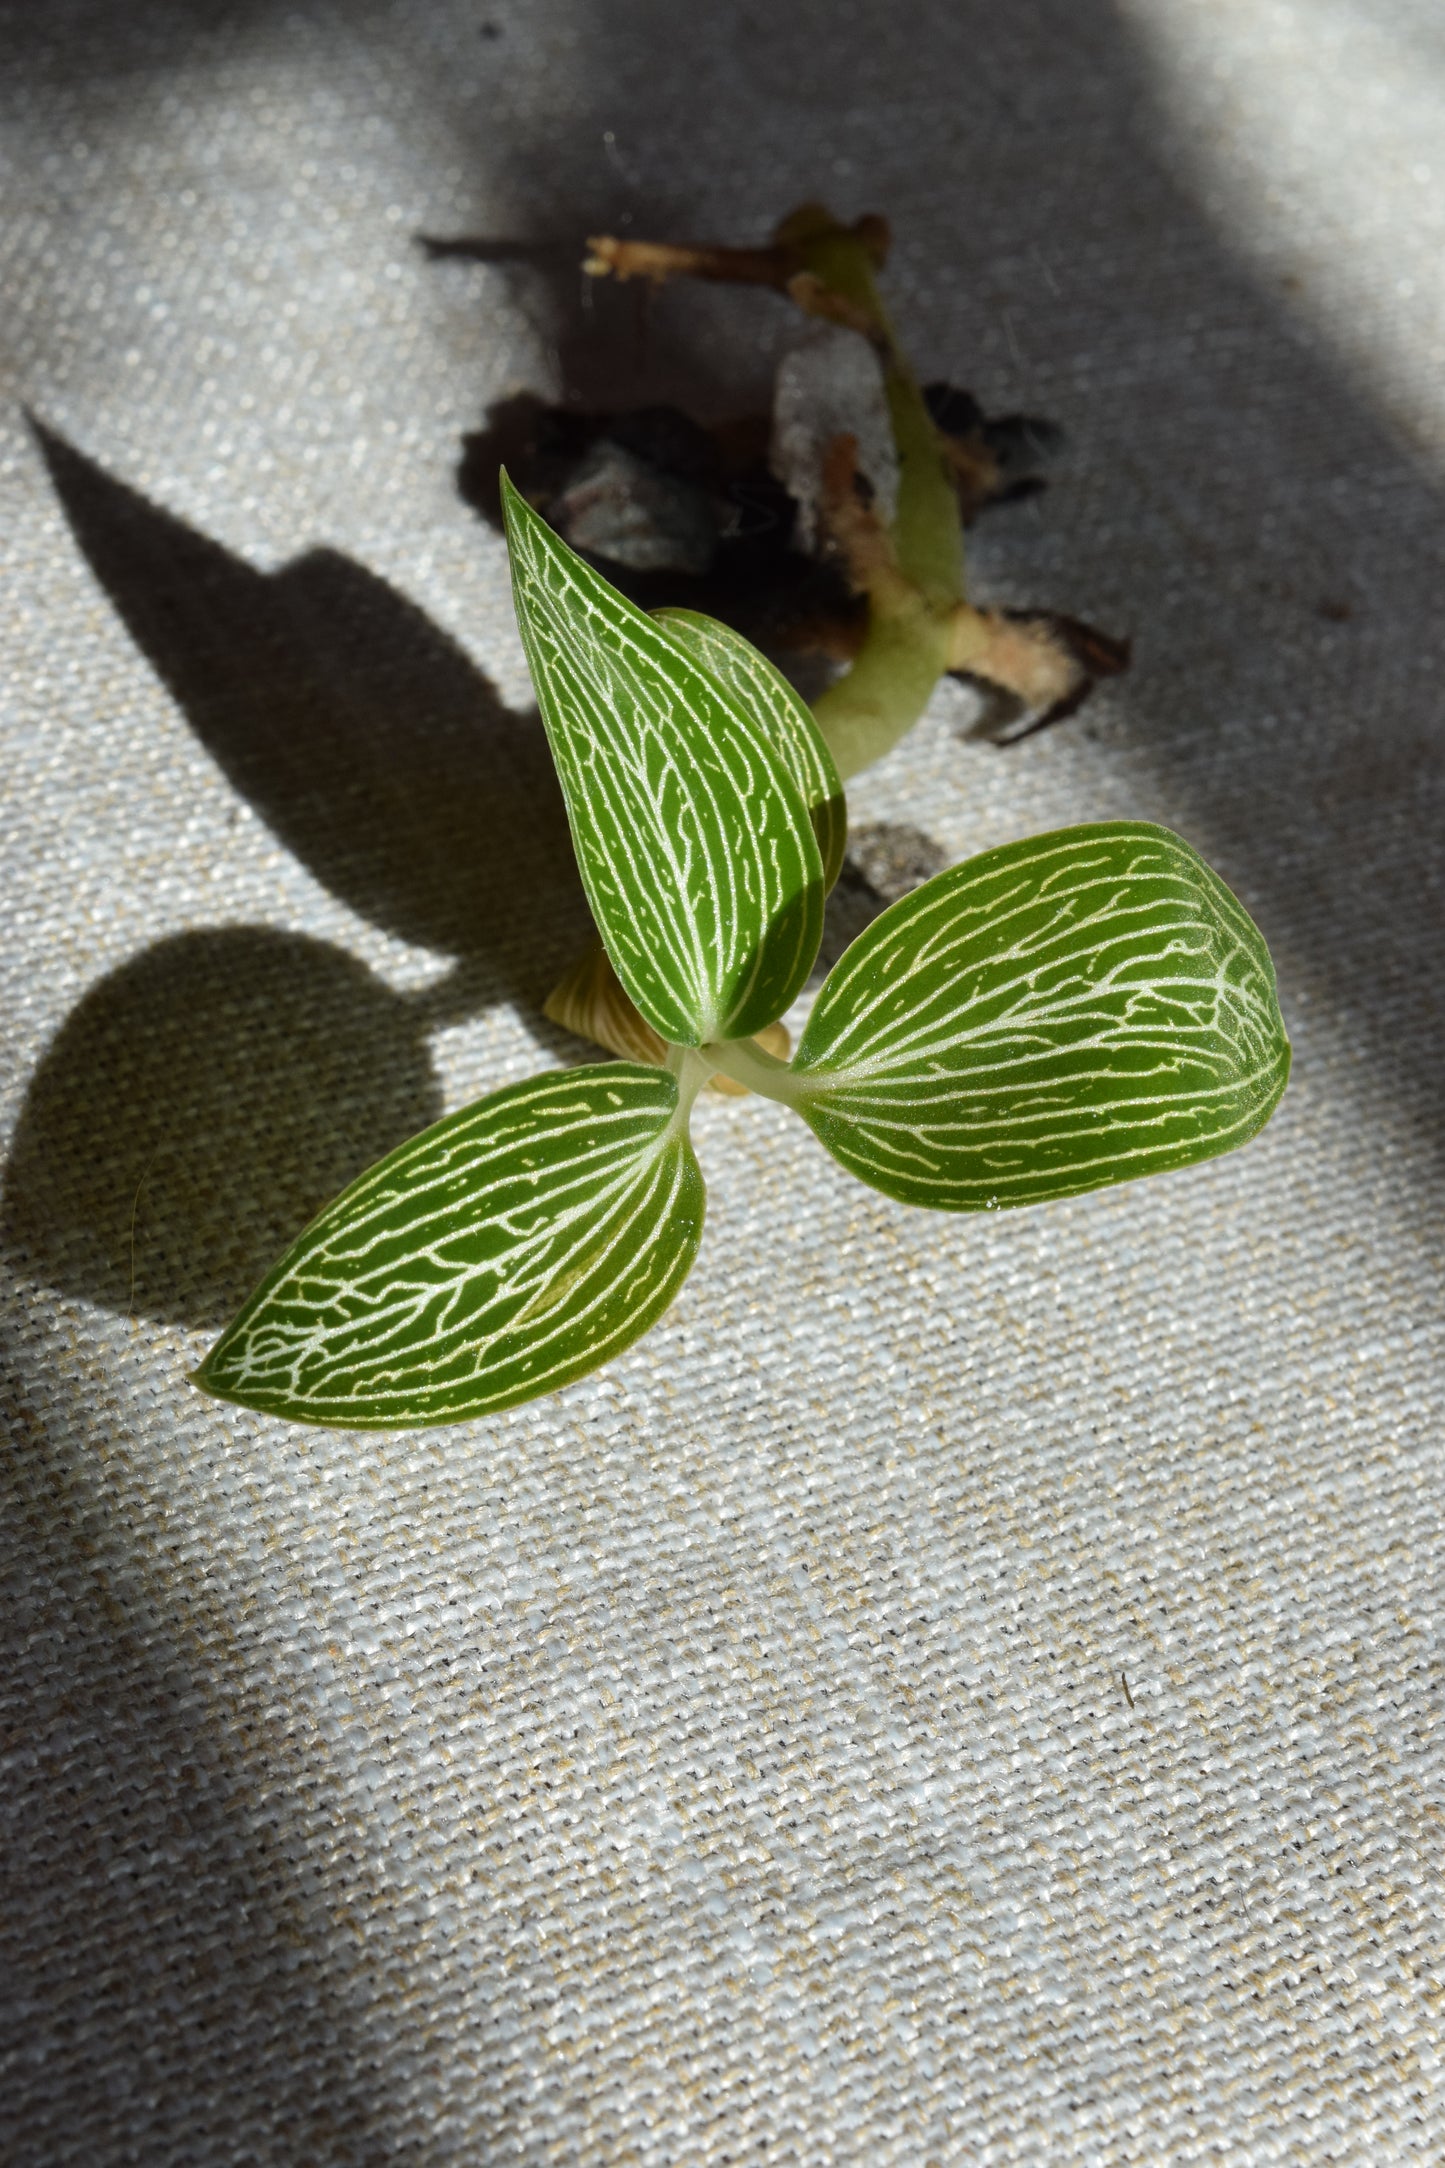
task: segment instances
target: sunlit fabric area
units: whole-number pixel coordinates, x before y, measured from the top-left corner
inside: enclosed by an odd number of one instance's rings
[[[13,2168],[535,2168],[1439,2162],[1445,1981],[1445,1285],[1445,16],[1428,0],[782,0],[0,0],[0,962],[4,1019],[0,1193],[0,2157]],[[600,1057],[542,1010],[590,925],[513,609],[495,469],[579,416],[767,416],[799,322],[771,290],[585,276],[591,236],[756,246],[806,202],[889,222],[882,292],[919,377],[1028,424],[1048,463],[968,530],[970,595],[1105,631],[1120,659],[1070,715],[1004,743],[978,682],[946,677],[914,729],[847,788],[854,835],[823,949],[938,867],[1072,822],[1155,821],[1188,838],[1242,900],[1273,952],[1294,1070],[1278,1114],[1245,1149],[1185,1170],[1024,1211],[916,1211],[860,1185],[777,1103],[704,1092],[692,1128],[708,1189],[707,1240],[675,1304],[629,1351],[559,1393],[444,1429],[343,1431],[272,1419],[203,1396],[188,1376],[291,1237],[356,1174],[444,1114],[535,1073]]]

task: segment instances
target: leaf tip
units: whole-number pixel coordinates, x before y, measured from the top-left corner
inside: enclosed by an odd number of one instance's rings
[[[507,534],[511,537],[519,521],[529,516],[536,518],[533,508],[523,494],[512,482],[505,466],[500,466],[498,471],[499,493]]]
[[[186,1372],[187,1382],[210,1398],[236,1405],[251,1405],[249,1398],[242,1388],[241,1365],[235,1358],[244,1354],[243,1323],[253,1304],[249,1303],[225,1327],[195,1367]]]
[[[216,1359],[225,1345],[225,1335],[207,1353],[195,1367],[185,1373],[187,1382],[212,1398],[227,1399],[231,1397],[217,1375],[218,1367]]]

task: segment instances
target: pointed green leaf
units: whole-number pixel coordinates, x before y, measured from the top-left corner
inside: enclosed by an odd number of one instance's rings
[[[1237,900],[1185,842],[1158,826],[1121,823],[1069,829],[1000,848],[941,874],[885,911],[850,947],[825,983],[803,1034],[794,1066],[798,1108],[833,1155],[863,1180],[906,1202],[962,1210],[1031,1204],[1201,1160],[1244,1142],[1266,1122],[1285,1086],[1290,1061],[1267,947]]]
[[[822,858],[825,894],[833,888],[841,868],[847,843],[847,811],[844,790],[830,751],[806,703],[777,668],[729,625],[695,611],[667,606],[651,613],[735,698],[746,720],[762,730],[785,758],[805,801]]]
[[[351,1427],[389,1428],[459,1421],[552,1391],[609,1359],[639,1336],[668,1306],[693,1262],[703,1221],[704,1193],[671,1073],[635,1064],[608,1064],[537,1076],[436,1124],[363,1174],[300,1236],[207,1357],[195,1380],[214,1395],[294,1420]]]
[[[584,886],[612,966],[640,1012],[664,1039],[683,1045],[752,1035],[779,1016],[804,983],[822,937],[822,863],[805,802],[784,754],[744,718],[733,695],[682,646],[561,542],[502,476],[516,610],[541,712],[563,787]]]

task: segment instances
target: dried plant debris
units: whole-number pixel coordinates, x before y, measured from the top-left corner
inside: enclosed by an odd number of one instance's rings
[[[565,538],[643,608],[687,607],[722,619],[763,649],[784,655],[818,653],[845,660],[861,642],[868,607],[835,565],[797,546],[798,504],[771,468],[772,417],[750,414],[706,428],[674,405],[653,404],[625,412],[576,410],[521,393],[490,408],[486,429],[466,438],[457,482],[462,495],[493,524],[501,526],[496,474],[504,464],[525,496]]]
[[[653,404],[622,412],[576,410],[521,393],[491,407],[485,429],[465,438],[459,490],[493,525],[501,524],[495,479],[501,464],[565,539],[645,609],[678,604],[721,618],[770,654],[845,663],[857,654],[868,628],[870,586],[891,561],[887,535],[899,477],[880,371],[868,344],[830,325],[816,325],[779,363],[772,415],[749,414],[706,427],[673,404]],[[1128,644],[1070,618],[1048,613],[977,609],[965,603],[959,609],[949,669],[984,686],[992,695],[973,734],[1009,744],[1073,713],[1099,680],[1127,667]],[[966,526],[990,508],[1039,492],[1063,437],[1051,423],[1023,414],[989,419],[969,393],[939,382],[925,389]]]
[[[1007,746],[1075,713],[1099,680],[1120,673],[1129,661],[1129,645],[1064,614],[980,609],[962,599],[951,608],[945,669],[953,678],[978,684],[987,696],[982,718],[970,734]],[[855,438],[842,434],[825,446],[817,503],[818,550],[823,561],[840,566],[850,590],[880,608],[907,585],[897,561],[891,531],[868,476],[860,471]],[[841,641],[834,653],[852,652]]]
[[[549,506],[554,524],[573,547],[593,561],[639,572],[675,572],[701,577],[711,569],[719,539],[712,504],[706,492],[695,483],[661,470],[609,435],[598,438]]]
[[[759,248],[657,243],[613,236],[590,236],[583,268],[591,276],[613,276],[622,282],[642,277],[657,285],[681,276],[724,283],[763,285],[788,295],[809,313],[837,314],[832,304],[842,298],[817,275],[811,244],[821,235],[842,234],[859,246],[875,268],[882,269],[890,247],[889,223],[878,214],[865,214],[848,227],[838,227],[824,208],[808,203],[782,220],[769,246]],[[867,331],[874,329],[865,311],[855,310]]]
[[[923,386],[923,396],[937,430],[958,494],[964,524],[971,524],[988,506],[1010,503],[1037,494],[1047,486],[1043,470],[1058,457],[1066,442],[1062,428],[1046,419],[1020,414],[990,418],[969,392],[939,380]]]
[[[961,682],[975,684],[985,695],[983,711],[967,734],[1003,746],[1015,744],[1076,713],[1100,680],[1123,673],[1130,660],[1130,644],[1062,613],[970,612],[958,620],[956,655],[948,674]]]
[[[805,334],[781,357],[771,411],[704,426],[676,405],[646,405],[631,412],[580,412],[523,394],[493,406],[484,429],[466,439],[458,488],[497,523],[496,470],[504,463],[526,497],[566,539],[646,610],[673,603],[719,617],[773,655],[852,661],[867,642],[872,623],[901,602],[913,568],[895,556],[895,509],[899,495],[899,390],[920,416],[911,451],[932,442],[966,528],[988,509],[1040,491],[1063,432],[1031,413],[989,416],[969,391],[943,381],[918,388],[872,282],[888,257],[888,221],[870,214],[847,226],[813,203],[784,218],[766,247],[719,247],[593,234],[582,267],[593,277],[660,285],[683,278],[774,288],[810,319]],[[1020,609],[982,609],[959,598],[944,667],[987,687],[988,705],[975,734],[1007,745],[1075,712],[1097,681],[1128,667],[1129,645],[1073,619]],[[482,245],[428,243],[432,254],[477,253]]]
[[[775,379],[769,450],[769,467],[796,507],[792,544],[806,554],[815,555],[828,543],[824,502],[825,472],[832,445],[844,436],[851,441],[855,480],[866,487],[869,502],[882,522],[891,524],[898,503],[899,463],[891,427],[883,368],[872,344],[835,325],[818,323],[780,360]]]

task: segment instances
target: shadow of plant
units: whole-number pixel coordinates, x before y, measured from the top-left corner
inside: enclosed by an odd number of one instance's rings
[[[541,721],[509,711],[460,649],[382,580],[336,552],[315,550],[274,574],[260,574],[111,476],[53,432],[36,426],[36,437],[77,542],[142,652],[174,695],[199,740],[280,841],[340,900],[389,934],[453,959],[453,971],[414,1002],[394,995],[362,965],[324,943],[258,927],[195,932],[157,944],[99,983],[72,1014],[32,1080],[5,1173],[5,1240],[28,1272],[113,1309],[206,1328],[221,1324],[299,1228],[357,1172],[443,1112],[425,1031],[502,999],[533,1012],[591,929]]]
[[[186,933],[148,949],[93,987],[67,1021],[32,1081],[11,1150],[3,1194],[9,1243],[28,1273],[114,1310],[197,1326],[220,1327],[301,1227],[363,1167],[442,1115],[441,1094],[416,1012],[363,966],[323,942],[259,927]]]
[[[469,1007],[502,998],[532,1000],[547,991],[548,974],[588,927],[563,807],[540,720],[509,711],[461,649],[381,578],[336,551],[314,550],[271,574],[260,573],[122,483],[52,432],[36,426],[36,436],[76,540],[139,648],[177,700],[196,736],[281,842],[339,899],[391,935],[459,960],[466,974]],[[535,911],[518,914],[517,893],[535,898]]]

